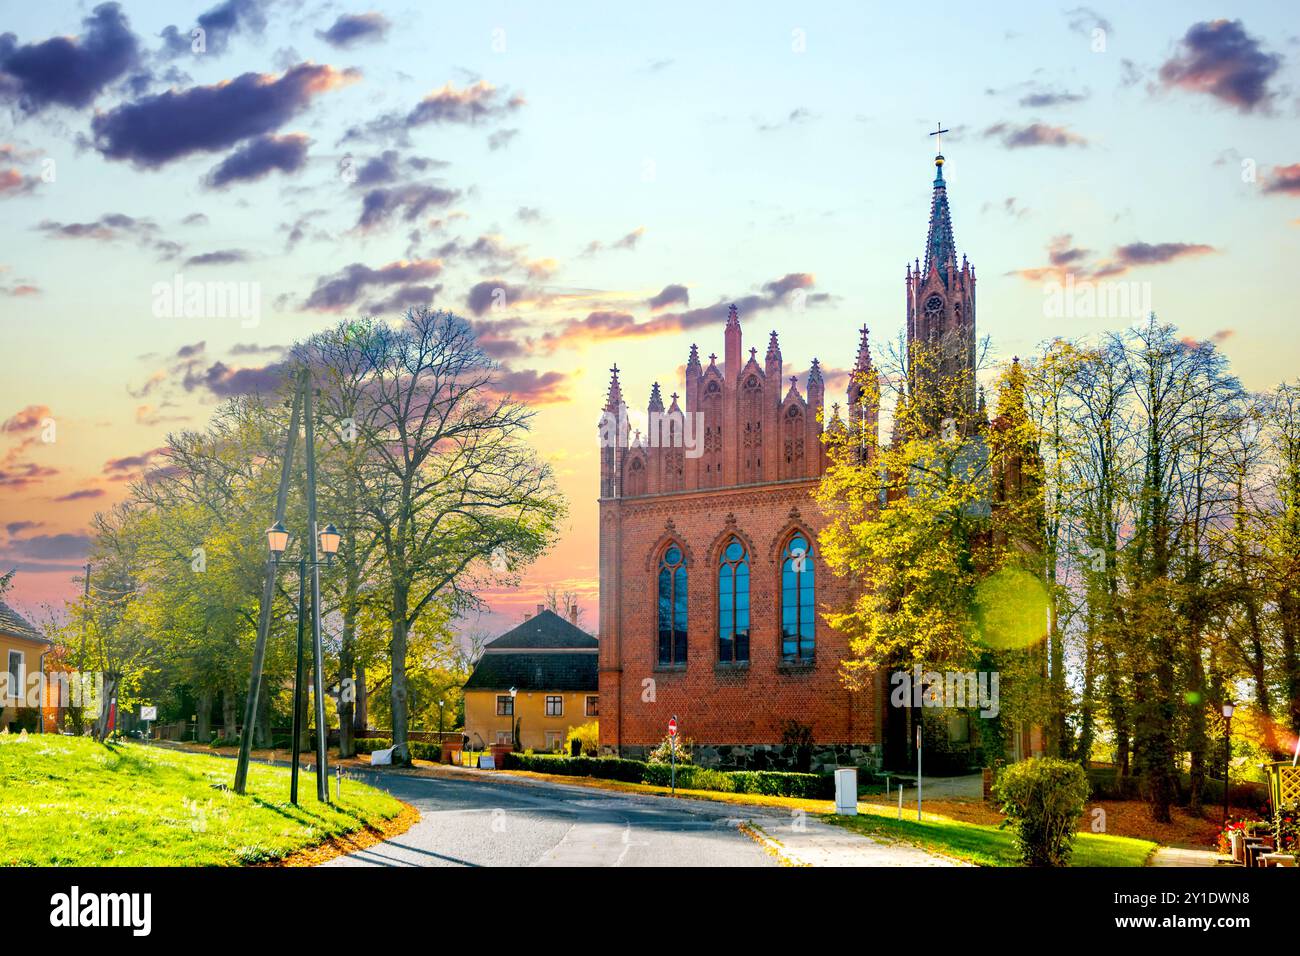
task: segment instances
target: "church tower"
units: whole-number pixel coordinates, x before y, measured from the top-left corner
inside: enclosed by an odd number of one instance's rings
[[[974,433],[976,404],[975,269],[964,256],[958,261],[944,172],[945,159],[941,151],[936,154],[930,219],[924,257],[906,268],[905,277],[909,363],[909,390],[911,401],[923,403],[923,415],[931,429],[939,433],[953,425],[966,434]]]

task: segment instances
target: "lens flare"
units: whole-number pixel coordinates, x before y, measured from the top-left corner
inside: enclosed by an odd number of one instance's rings
[[[1047,632],[1048,602],[1045,587],[1035,575],[1023,570],[1012,568],[1002,568],[977,585],[974,612],[979,639],[985,646],[995,649],[1026,649],[1044,641]]]

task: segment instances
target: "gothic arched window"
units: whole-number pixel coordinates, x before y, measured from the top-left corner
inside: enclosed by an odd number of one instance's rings
[[[662,665],[685,664],[687,657],[687,573],[683,551],[677,544],[670,544],[664,552],[659,564],[658,579],[658,663]]]
[[[739,539],[733,536],[723,549],[718,565],[718,660],[724,663],[744,663],[749,661],[750,613],[750,577],[749,558],[745,548]]]
[[[646,472],[643,461],[638,457],[631,460],[628,467],[628,476],[624,492],[625,496],[637,496],[646,494],[647,484]]]
[[[813,553],[806,537],[800,532],[790,537],[783,551],[781,569],[782,582],[781,603],[782,657],[783,663],[804,663],[813,660],[815,645],[815,591]]]

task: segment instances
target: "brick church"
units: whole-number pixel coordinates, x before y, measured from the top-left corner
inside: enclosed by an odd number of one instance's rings
[[[815,356],[804,383],[783,376],[783,356],[776,332],[770,333],[763,356],[744,345],[742,318],[733,305],[725,322],[722,359],[690,348],[681,395],[672,394],[667,408],[658,382],[649,391],[646,434],[632,432],[616,366],[601,421],[600,477],[599,632],[600,743],[604,752],[639,758],[660,743],[674,714],[702,764],[776,768],[790,765],[792,742],[811,731],[813,765],[881,764],[887,689],[883,675],[859,691],[849,691],[838,674],[841,660],[851,655],[847,638],[828,627],[820,611],[852,599],[854,585],[833,575],[818,557],[817,536],[825,522],[812,495],[828,463],[821,439],[826,396],[821,369]],[[973,419],[975,396],[975,273],[964,257],[958,260],[939,154],[924,258],[908,265],[905,276],[907,340],[943,341],[943,370],[963,382],[950,415],[965,426]],[[865,326],[846,396],[849,415],[878,432],[878,408],[859,383],[876,379]]]

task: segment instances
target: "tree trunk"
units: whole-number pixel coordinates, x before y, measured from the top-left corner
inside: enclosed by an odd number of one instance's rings
[[[270,725],[269,716],[270,706],[269,699],[270,695],[269,690],[272,685],[271,681],[264,678],[262,691],[258,696],[257,714],[254,731],[253,742],[254,747],[266,749],[270,746]]]
[[[197,740],[202,743],[208,743],[211,739],[211,713],[214,701],[214,691],[210,689],[204,689],[198,695],[196,704],[197,708]]]
[[[109,732],[109,724],[110,716],[115,716],[115,709],[119,676],[113,673],[105,674],[103,696],[101,704],[101,710],[95,723],[94,734],[96,741],[103,743]]]
[[[1150,810],[1153,821],[1163,823],[1172,822],[1171,811],[1177,787],[1172,730],[1176,716],[1173,648],[1166,646],[1169,642],[1161,639],[1154,674],[1142,676],[1140,680],[1139,714],[1141,761],[1149,788]]]
[[[1205,674],[1198,648],[1193,647],[1190,661],[1189,686],[1197,695],[1189,708],[1187,745],[1190,755],[1189,812],[1200,814],[1207,767],[1208,738],[1206,732],[1206,712]]]
[[[300,688],[298,700],[293,703],[299,708],[298,737],[298,748],[301,753],[306,754],[314,753],[311,741],[311,721],[314,711],[310,705],[312,681],[308,673],[304,671],[304,686]]]
[[[342,605],[343,621],[339,659],[340,687],[337,703],[337,711],[339,722],[339,754],[341,758],[352,757],[355,753],[353,713],[356,687],[346,684],[355,667],[355,644],[357,609],[357,597],[360,581],[359,566],[349,557],[345,572],[345,587]],[[349,555],[356,555],[355,534],[349,532]]]
[[[1111,647],[1107,647],[1105,655],[1107,662],[1106,684],[1108,712],[1114,731],[1116,743],[1116,769],[1119,776],[1128,776],[1130,772],[1130,748],[1129,717],[1126,705],[1121,692],[1118,656]]]
[[[357,662],[355,666],[355,680],[356,694],[353,723],[354,729],[358,733],[368,729],[368,693],[365,666],[362,662]]]
[[[1281,596],[1279,601],[1281,638],[1281,658],[1279,662],[1291,732],[1300,735],[1300,652],[1300,643],[1297,639],[1297,623],[1295,615],[1300,612],[1300,604],[1288,588]]]
[[[404,585],[398,584],[393,587],[393,605],[391,617],[392,637],[390,646],[391,674],[390,701],[391,705],[393,753],[394,762],[409,763],[408,730],[408,701],[409,697],[406,672],[407,645],[408,641],[407,622],[408,591]]]
[[[237,691],[228,687],[222,691],[223,725],[222,735],[228,740],[233,740],[237,737],[238,727]]]
[[[1096,681],[1096,642],[1090,620],[1084,636],[1085,643],[1084,668],[1080,718],[1080,734],[1078,743],[1077,758],[1085,770],[1089,768],[1095,733],[1095,710],[1094,697]]]

